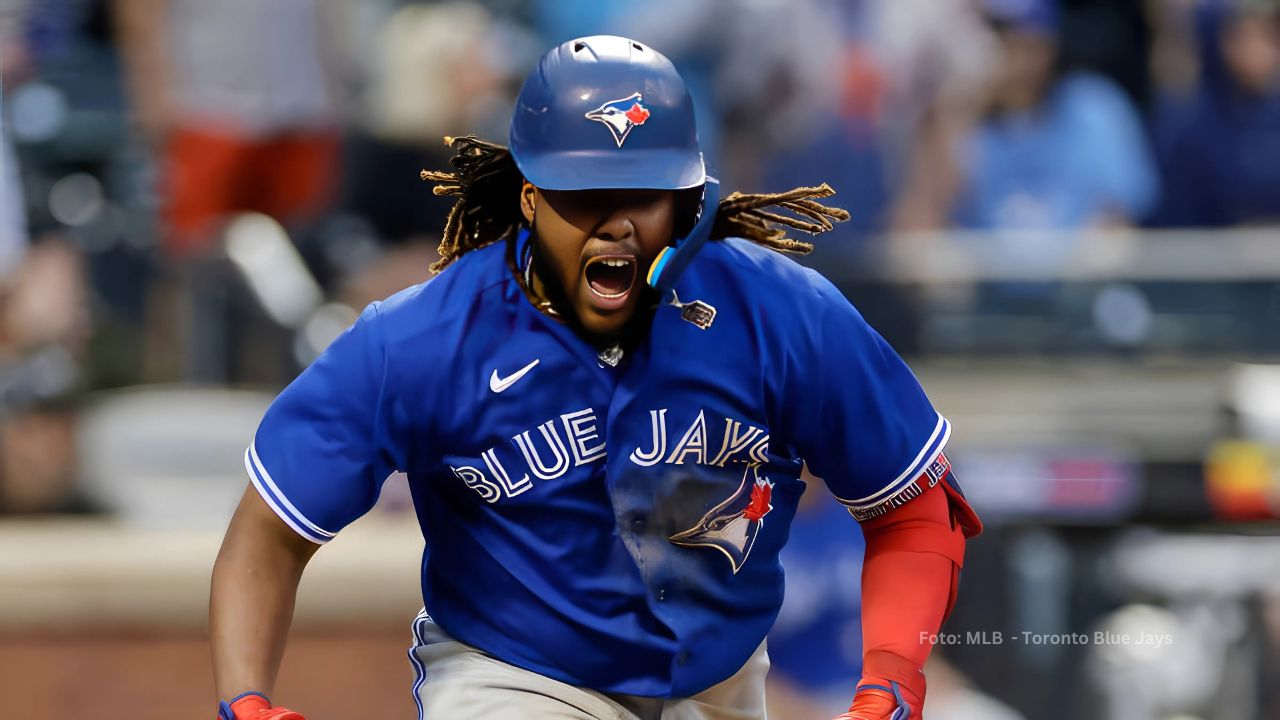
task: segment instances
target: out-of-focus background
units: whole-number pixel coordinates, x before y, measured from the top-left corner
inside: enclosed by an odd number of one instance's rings
[[[204,628],[209,570],[229,513],[245,485],[241,454],[267,402],[369,302],[426,277],[447,208],[416,175],[447,159],[440,137],[471,132],[502,142],[518,82],[543,50],[572,37],[609,31],[642,39],[672,57],[694,90],[705,152],[727,187],[759,192],[828,181],[855,219],[819,240],[809,262],[833,279],[916,369],[927,390],[956,428],[950,455],[988,531],[971,545],[959,603],[936,647],[927,717],[1163,720],[1280,718],[1280,23],[1277,2],[1255,0],[505,0],[482,3],[379,0],[0,0],[0,686],[5,718],[207,718],[215,704]],[[389,485],[378,508],[319,554],[308,574],[276,698],[314,718],[412,717],[408,625],[417,608],[419,537],[403,486]],[[862,542],[851,519],[816,490],[809,493],[787,552],[788,598],[771,641],[774,717],[823,720],[846,706],[858,670],[857,581]]]

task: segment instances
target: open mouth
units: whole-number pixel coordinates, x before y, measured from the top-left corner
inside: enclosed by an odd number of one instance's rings
[[[633,255],[599,255],[590,259],[584,269],[585,278],[589,287],[594,294],[605,299],[616,299],[625,296],[634,284],[637,272],[637,261]]]

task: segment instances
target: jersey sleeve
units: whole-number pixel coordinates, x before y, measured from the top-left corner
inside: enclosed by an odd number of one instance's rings
[[[797,449],[814,473],[823,478],[836,498],[858,518],[870,517],[920,494],[915,480],[942,461],[942,451],[950,436],[950,424],[933,407],[911,370],[893,349],[831,284],[822,279],[818,288],[821,316],[809,334],[814,345],[799,369],[795,392],[800,398],[793,419]]]
[[[252,484],[279,517],[302,536],[320,545],[328,541],[336,532],[368,511],[376,501],[385,478],[397,469],[392,434],[382,416],[386,355],[381,337],[378,308],[376,303],[365,310],[355,324],[334,341],[319,358],[278,395],[265,414],[244,457]]]

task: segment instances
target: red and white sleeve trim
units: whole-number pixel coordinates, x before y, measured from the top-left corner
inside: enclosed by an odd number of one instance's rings
[[[943,452],[951,433],[950,422],[939,414],[934,430],[910,464],[891,482],[875,493],[862,498],[854,499],[837,498],[857,520],[862,521],[879,516],[921,494],[925,488],[920,487],[915,481],[923,475],[929,475],[931,480],[929,486],[935,485],[950,469]]]

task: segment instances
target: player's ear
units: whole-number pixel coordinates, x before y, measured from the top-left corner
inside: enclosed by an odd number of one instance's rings
[[[524,181],[520,193],[520,203],[521,211],[527,223],[532,226],[535,212],[537,193],[537,188],[527,181]]]

